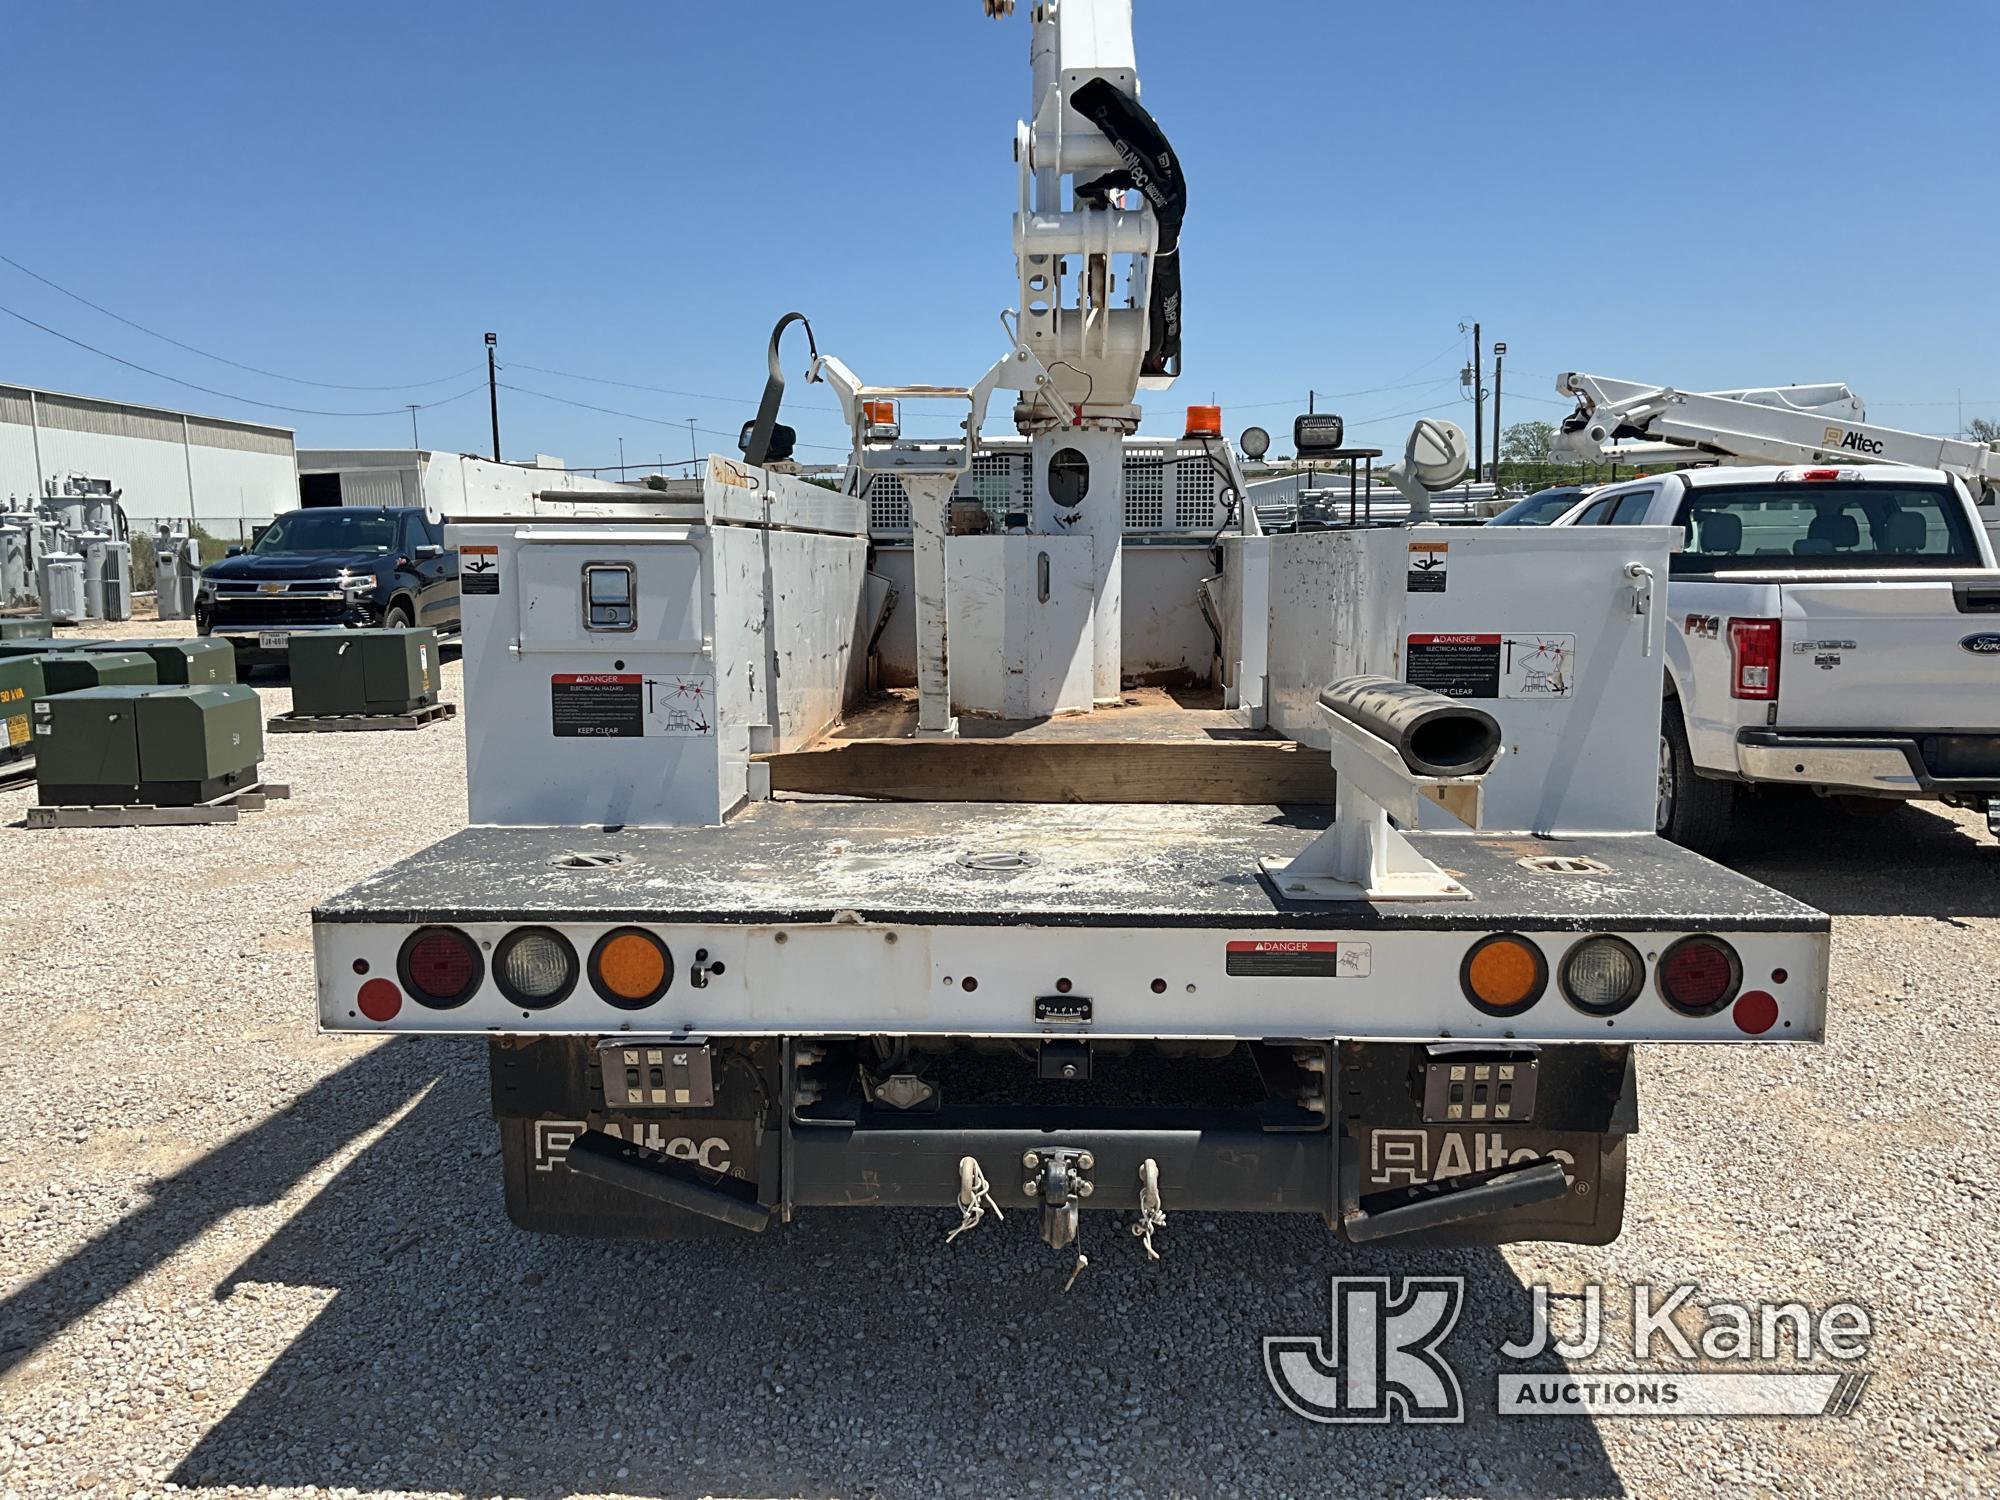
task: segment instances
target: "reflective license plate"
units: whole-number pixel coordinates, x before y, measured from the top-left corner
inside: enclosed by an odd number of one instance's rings
[[[288,633],[278,632],[261,632],[258,637],[258,642],[260,649],[271,650],[282,650],[286,648],[288,640]]]

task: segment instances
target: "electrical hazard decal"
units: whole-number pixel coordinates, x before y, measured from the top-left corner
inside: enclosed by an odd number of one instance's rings
[[[624,673],[562,673],[551,677],[552,733],[557,737],[602,738],[645,737],[704,737],[714,735],[713,677]]]
[[[497,544],[463,545],[460,550],[460,595],[497,595],[501,592]]]
[[[1367,977],[1370,972],[1371,945],[1367,943],[1283,939],[1233,940],[1226,944],[1225,973],[1236,977],[1307,977],[1330,978]]]
[[[1408,574],[1407,593],[1447,593],[1448,573],[1448,543],[1441,541],[1424,541],[1408,543]]]
[[[1411,684],[1453,698],[1528,699],[1567,699],[1573,694],[1576,638],[1573,634],[1460,632],[1411,634],[1406,641],[1406,678]]]

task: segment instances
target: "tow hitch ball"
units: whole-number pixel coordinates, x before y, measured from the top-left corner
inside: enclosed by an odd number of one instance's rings
[[[1023,1185],[1024,1195],[1041,1200],[1041,1236],[1050,1247],[1060,1250],[1076,1242],[1081,1200],[1094,1193],[1094,1185],[1086,1174],[1095,1168],[1094,1154],[1086,1150],[1053,1148],[1041,1151],[1030,1150],[1023,1154],[1022,1165],[1028,1175]]]

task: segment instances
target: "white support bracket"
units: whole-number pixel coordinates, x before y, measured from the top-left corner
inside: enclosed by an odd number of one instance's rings
[[[1337,774],[1333,824],[1290,860],[1262,858],[1258,864],[1283,897],[1311,901],[1470,900],[1471,892],[1418,850],[1389,822],[1392,814],[1405,826],[1415,826],[1423,800],[1432,801],[1474,829],[1480,822],[1483,774],[1451,777],[1426,776],[1408,770],[1395,746],[1332,711],[1324,709],[1331,734],[1330,758]]]

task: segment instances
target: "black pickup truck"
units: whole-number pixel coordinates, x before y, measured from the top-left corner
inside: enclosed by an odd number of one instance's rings
[[[458,631],[460,614],[457,556],[445,548],[441,525],[419,507],[337,507],[306,508],[278,516],[249,548],[230,548],[228,556],[203,570],[195,607],[198,633],[230,639],[242,660],[271,659],[285,652],[292,632],[341,628],[430,626],[443,635]]]

